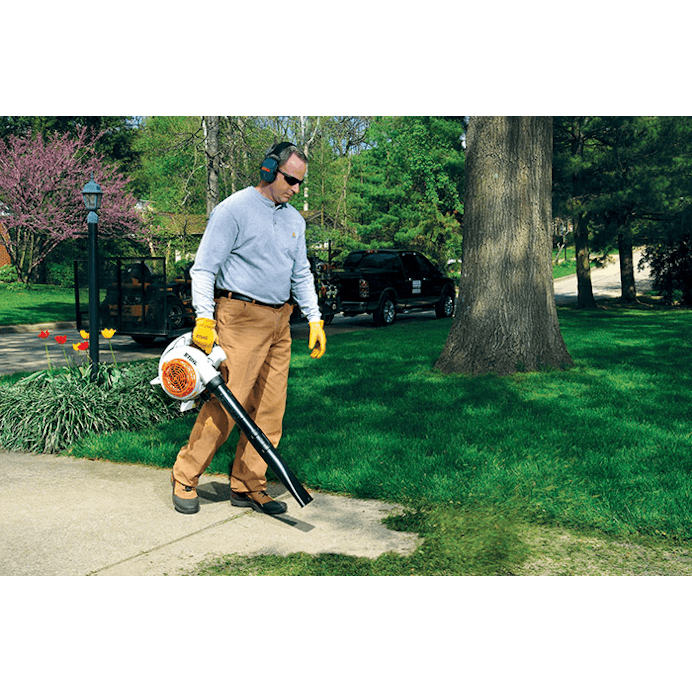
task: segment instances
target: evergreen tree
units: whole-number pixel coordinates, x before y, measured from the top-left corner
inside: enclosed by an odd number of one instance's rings
[[[555,118],[554,195],[556,215],[572,217],[574,223],[578,273],[579,307],[593,307],[595,303],[590,282],[589,259],[590,250],[605,254],[615,249],[619,251],[623,300],[632,301],[637,298],[634,280],[633,247],[644,244],[650,237],[659,235],[671,216],[676,218],[679,201],[689,188],[689,151],[691,143],[688,118],[630,117],[604,117],[572,116]]]
[[[440,264],[460,254],[464,154],[462,148],[463,120],[459,118],[419,117],[383,117],[374,119],[368,134],[371,146],[356,157],[351,189],[350,218],[358,232],[360,242],[366,247],[384,246],[414,248],[423,252]]]

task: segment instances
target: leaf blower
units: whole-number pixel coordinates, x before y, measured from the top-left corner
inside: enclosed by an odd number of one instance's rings
[[[170,343],[160,358],[157,378],[151,381],[151,385],[160,385],[169,396],[181,402],[181,412],[195,407],[195,400],[205,392],[214,395],[233,419],[255,449],[302,508],[313,500],[263,432],[253,421],[228,388],[218,370],[219,365],[226,359],[226,355],[220,345],[214,345],[209,356],[192,344],[192,332],[179,337]]]

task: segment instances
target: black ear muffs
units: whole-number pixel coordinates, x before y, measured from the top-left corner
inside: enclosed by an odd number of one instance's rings
[[[276,178],[279,165],[279,158],[281,151],[290,146],[296,146],[289,142],[282,142],[275,145],[268,150],[261,165],[260,174],[261,180],[270,183],[272,183]]]

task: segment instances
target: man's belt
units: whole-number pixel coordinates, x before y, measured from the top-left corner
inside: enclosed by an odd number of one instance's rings
[[[266,303],[252,298],[248,296],[236,292],[226,291],[222,291],[221,295],[230,299],[237,300],[263,306],[269,307],[275,309],[279,309],[284,307],[285,303],[275,304]]]

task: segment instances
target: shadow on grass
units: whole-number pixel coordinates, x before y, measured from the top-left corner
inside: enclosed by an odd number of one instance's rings
[[[573,312],[562,315],[565,338],[578,366],[569,371],[524,374],[511,377],[441,377],[430,370],[438,351],[425,340],[430,330],[410,328],[406,342],[395,338],[396,349],[381,348],[376,339],[345,335],[334,347],[341,368],[323,374],[302,366],[294,371],[283,448],[288,459],[296,457],[299,474],[326,490],[400,501],[449,502],[469,507],[484,503],[521,512],[532,520],[553,521],[623,533],[642,531],[690,538],[692,522],[691,489],[692,443],[689,433],[692,390],[687,360],[690,313],[623,312],[614,314]],[[300,452],[306,438],[311,440],[309,456]],[[367,349],[368,359],[357,357]]]

